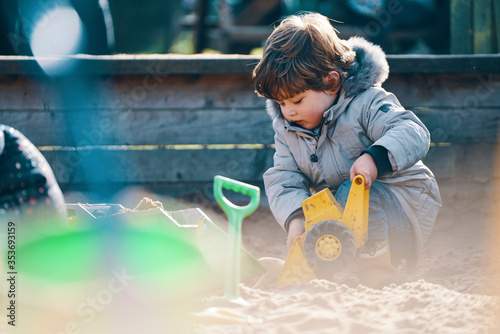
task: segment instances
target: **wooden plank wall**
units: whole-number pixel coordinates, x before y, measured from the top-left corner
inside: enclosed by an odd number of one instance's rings
[[[195,61],[196,72],[178,59],[128,59],[126,63],[120,63],[119,59],[97,57],[84,68],[67,78],[45,78],[29,60],[0,59],[0,122],[17,128],[39,147],[51,165],[63,189],[105,189],[110,191],[136,185],[161,191],[166,194],[177,195],[197,189],[208,189],[215,175],[219,174],[261,186],[263,172],[272,165],[273,135],[270,118],[265,113],[265,101],[254,94],[250,73],[258,58],[223,59],[215,58]],[[459,183],[479,190],[500,175],[494,165],[500,112],[500,72],[498,56],[483,58],[410,57],[394,56],[389,58],[392,72],[384,87],[395,93],[405,107],[414,111],[428,127],[432,136],[432,147],[425,161],[431,168],[444,188]],[[478,61],[478,66],[468,66]]]

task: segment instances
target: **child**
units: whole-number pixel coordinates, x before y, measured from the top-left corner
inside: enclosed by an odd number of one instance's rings
[[[394,95],[380,87],[388,76],[389,69],[383,50],[361,38],[352,38],[346,41],[339,39],[327,18],[317,13],[305,13],[300,15],[287,17],[271,34],[264,47],[263,56],[253,72],[256,93],[266,98],[268,113],[273,119],[276,150],[273,167],[264,174],[264,182],[271,209],[278,223],[288,232],[287,245],[289,250],[295,239],[305,231],[301,202],[322,189],[329,188],[341,205],[345,206],[351,182],[356,175],[362,175],[370,192],[369,225],[368,239],[363,249],[357,252],[359,257],[376,257],[389,251],[393,265],[414,264],[420,254],[433,226],[441,205],[439,190],[433,174],[421,161],[429,150],[430,138],[428,130],[412,112],[404,109]]]

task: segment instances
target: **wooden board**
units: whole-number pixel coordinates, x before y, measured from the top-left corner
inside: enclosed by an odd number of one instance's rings
[[[130,111],[140,110],[203,110],[220,109],[243,110],[248,108],[255,109],[265,108],[265,99],[259,97],[254,93],[251,78],[247,75],[224,75],[153,77],[147,76],[123,76],[93,79],[77,86],[76,80],[70,84],[63,81],[37,81],[21,77],[0,77],[0,99],[2,103],[0,110],[12,111],[16,110],[29,111],[33,110],[54,111],[63,110],[67,112],[77,111],[114,110]],[[500,106],[500,73],[465,74],[436,74],[432,75],[416,74],[409,75],[393,74],[383,85],[385,89],[394,93],[405,107],[448,107],[461,108],[494,107]]]
[[[250,75],[163,76],[150,74],[142,75],[82,78],[73,77],[69,80],[58,79],[50,80],[20,76],[0,76],[0,98],[2,110],[45,110],[56,111],[93,110],[178,109],[242,108],[264,106],[265,100],[253,93],[253,86]]]
[[[183,188],[183,185],[210,185],[214,175],[221,174],[247,182],[262,182],[262,175],[271,165],[274,152],[271,122],[265,111],[265,100],[253,93],[250,62],[259,58],[229,59],[249,67],[235,74],[223,66],[209,69],[211,74],[192,74],[168,74],[170,63],[165,59],[101,58],[89,57],[87,63],[98,76],[76,76],[68,80],[26,76],[21,72],[14,75],[0,75],[0,122],[19,129],[41,148],[64,189],[89,185],[108,185],[112,189],[133,185]],[[395,67],[384,87],[395,94],[404,106],[417,114],[430,130],[433,145],[425,161],[440,180],[484,183],[500,176],[494,163],[500,114],[500,57],[495,55],[469,57],[437,56],[419,58],[392,56],[388,59]],[[225,58],[192,59],[175,58],[174,62],[179,62],[185,67],[190,61],[213,65]],[[5,64],[0,58],[0,72]]]
[[[47,111],[0,111],[0,119],[7,124],[21,131],[33,142],[40,146],[85,146],[108,145],[185,145],[198,144],[202,145],[221,144],[273,144],[274,133],[272,129],[272,121],[263,109],[251,109],[227,110],[215,109],[213,110],[150,110],[83,112]]]
[[[161,145],[194,144],[268,144],[273,142],[270,118],[265,114],[265,100],[253,93],[251,80],[248,75],[164,76],[134,76],[97,78],[94,84],[76,91],[85,93],[75,95],[74,91],[64,94],[64,81],[46,81],[32,80],[20,76],[4,77],[0,82],[0,120],[22,131],[38,145],[84,146],[91,145]],[[384,85],[387,90],[393,92],[407,109],[413,110],[431,130],[434,141],[467,142],[495,142],[498,125],[497,111],[500,105],[500,73],[486,74],[392,75]],[[151,81],[158,84],[150,87]]]
[[[124,75],[145,75],[151,72],[162,75],[244,74],[250,74],[260,59],[260,56],[238,55],[200,55],[157,54],[153,55],[127,55],[97,56],[81,55],[69,57],[76,59],[79,63],[71,75],[111,75],[115,76]],[[500,58],[499,54],[477,55],[453,55],[388,55],[387,59],[391,68],[391,73],[426,73],[430,74],[445,73],[482,73],[499,72],[498,62]],[[17,56],[0,56],[0,75],[22,75],[41,76],[45,75],[33,57]],[[466,35],[458,35],[458,43],[468,42]],[[466,21],[460,21],[456,24],[467,25]],[[470,44],[472,44],[472,29],[470,35]],[[460,1],[472,1],[470,0],[456,0]]]
[[[427,75],[416,73],[409,75],[391,74],[388,79],[382,86],[387,90],[395,94],[404,107],[411,109],[417,107],[438,107],[474,110],[479,107],[491,107],[495,108],[500,106],[500,75],[496,73],[466,74],[449,74]],[[497,66],[500,68],[500,61]]]
[[[52,167],[58,181],[62,184],[106,183],[137,184],[143,183],[184,182],[198,182],[211,181],[215,175],[221,175],[240,180],[260,180],[264,172],[272,163],[273,149],[268,148],[259,150],[249,149],[210,150],[206,149],[190,150],[114,150],[102,149],[41,151]]]
[[[216,109],[212,110],[150,110],[85,112],[11,111],[0,111],[0,120],[19,130],[39,146],[75,146],[126,145],[210,145],[227,144],[231,145],[252,144],[274,144],[274,134],[271,120],[263,109],[233,110]],[[498,108],[442,108],[420,107],[412,109],[430,131],[432,142],[473,143],[496,143],[500,122],[500,112]]]
[[[254,65],[258,62],[259,58],[255,56],[243,55],[205,55],[201,54],[193,55],[163,54],[140,55],[120,54],[122,55],[102,56],[80,55],[68,57],[75,60],[77,64],[73,69],[72,75],[77,74],[110,75],[121,75],[146,74],[150,68],[163,75],[180,74],[186,75],[213,74],[250,73]],[[19,56],[0,56],[0,74],[45,76],[45,74],[33,57]]]
[[[500,127],[500,110],[497,108],[479,108],[475,109],[463,108],[420,108],[413,110],[416,114],[426,126],[431,134],[431,141],[434,143],[496,143],[498,140],[498,131]]]
[[[445,146],[437,146],[431,147],[426,157],[423,161],[433,172],[438,180],[455,180],[455,182],[461,182],[466,180],[484,183],[495,178],[500,177],[500,169],[495,164],[495,158],[497,150],[496,144],[460,144]]]
[[[263,173],[273,164],[272,159],[275,149],[269,148],[261,149],[219,149],[173,150],[169,149],[151,150],[110,150],[102,149],[43,151],[44,155],[53,169],[57,179],[62,185],[75,184],[96,184],[100,183],[119,184],[156,184],[167,183],[212,182],[214,175],[222,175],[236,179],[257,182],[261,182]],[[495,166],[496,144],[462,144],[464,145],[432,146],[424,161],[431,169],[439,180],[452,179],[459,180],[473,180],[479,182],[485,182],[491,179],[500,177],[500,169]]]

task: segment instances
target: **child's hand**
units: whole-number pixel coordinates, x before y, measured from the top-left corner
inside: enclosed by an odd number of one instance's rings
[[[369,189],[377,177],[378,173],[378,170],[374,160],[369,154],[365,153],[356,160],[350,170],[350,180],[353,181],[355,176],[360,175],[364,176],[365,182],[365,189]]]
[[[305,223],[304,217],[296,217],[298,218],[294,218],[289,222],[288,229],[287,248],[288,252],[289,252],[296,238],[302,235],[305,231],[305,227],[304,223]]]

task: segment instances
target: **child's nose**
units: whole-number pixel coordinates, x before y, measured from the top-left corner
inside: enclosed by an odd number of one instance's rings
[[[289,106],[282,106],[282,111],[285,116],[292,116],[296,115],[296,112],[293,107]]]

